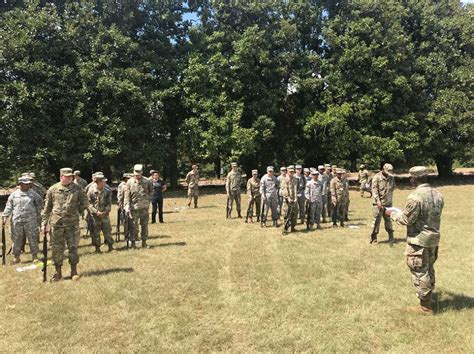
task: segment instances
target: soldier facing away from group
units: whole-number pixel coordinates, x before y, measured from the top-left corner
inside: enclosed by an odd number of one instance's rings
[[[43,199],[35,192],[31,188],[32,182],[29,177],[24,176],[19,178],[18,183],[19,188],[14,191],[9,197],[2,215],[2,227],[5,227],[7,218],[11,215],[11,236],[13,244],[12,251],[14,258],[12,264],[20,263],[20,254],[23,246],[26,239],[28,239],[33,261],[33,263],[38,262],[38,250],[39,228],[41,212],[43,205]]]
[[[78,279],[77,266],[79,262],[78,247],[80,239],[79,224],[79,217],[83,211],[87,206],[87,199],[83,189],[73,183],[73,173],[71,168],[62,168],[60,171],[60,182],[55,184],[48,190],[44,207],[42,214],[42,232],[47,232],[49,223],[51,230],[51,239],[52,257],[56,271],[51,281],[59,281],[62,277],[62,271],[63,259],[65,248],[67,245],[69,261],[71,268],[71,278],[74,280]]]
[[[231,219],[231,215],[233,207],[233,203],[235,200],[238,218],[242,218],[241,213],[241,190],[242,178],[240,173],[238,170],[238,166],[236,162],[231,162],[231,170],[228,174],[226,180],[227,205],[227,213],[226,217]]]
[[[124,209],[129,218],[131,235],[130,240],[131,244],[131,248],[136,248],[136,241],[138,238],[138,226],[140,223],[142,246],[144,248],[148,248],[147,242],[148,236],[149,206],[153,191],[153,187],[151,182],[147,178],[143,177],[143,166],[137,163],[134,167],[133,177],[127,181],[127,186],[124,191]]]
[[[187,184],[188,188],[188,194],[187,192],[188,200],[188,207],[192,207],[191,206],[192,201],[194,201],[194,208],[198,208],[199,186],[199,177],[198,166],[194,164],[193,166],[192,164],[192,170],[188,172],[188,173],[185,180]]]
[[[101,253],[100,247],[101,245],[100,234],[102,231],[106,243],[107,243],[109,252],[113,250],[113,244],[114,242],[111,234],[112,230],[109,214],[110,214],[112,203],[112,191],[104,187],[107,181],[107,180],[101,171],[96,173],[95,186],[90,187],[87,195],[89,207],[88,208],[93,220],[93,228],[92,233],[93,243],[96,253]]]
[[[264,206],[263,212],[261,216],[261,226],[266,228],[267,224],[266,223],[268,214],[268,210],[271,210],[272,223],[274,227],[278,227],[278,198],[279,184],[278,180],[274,175],[274,170],[273,166],[267,166],[267,174],[263,176],[260,182],[260,193],[262,197],[262,201]]]
[[[301,165],[297,165],[295,166],[296,174],[293,176],[296,178],[297,188],[297,199],[299,215],[300,220],[301,224],[304,224],[305,220],[305,196],[306,178],[302,173],[303,169]]]
[[[298,183],[294,175],[295,171],[294,166],[289,166],[287,170],[288,170],[288,174],[286,178],[282,179],[282,192],[284,199],[283,210],[282,210],[284,217],[284,226],[283,235],[288,234],[288,228],[292,232],[296,231],[295,227],[297,223],[298,213],[298,202],[297,197],[298,187]]]
[[[365,164],[361,164],[359,170],[358,177],[360,196],[362,197],[364,196],[364,192],[366,188],[366,185],[368,181],[369,177],[369,173]]]
[[[386,230],[389,236],[389,242],[392,246],[394,242],[394,233],[391,219],[383,212],[384,207],[392,207],[393,193],[395,187],[395,183],[393,175],[393,165],[386,163],[381,171],[375,175],[372,181],[372,195],[374,200],[372,210],[373,215],[371,239],[370,243],[374,245],[378,245],[377,237],[380,227],[381,220],[383,218]]]
[[[163,217],[163,201],[164,197],[163,194],[167,189],[166,183],[160,177],[160,172],[155,170],[152,175],[150,181],[153,186],[153,193],[151,203],[152,201],[152,224],[156,223],[156,215],[158,211],[159,222],[162,223],[164,222]]]
[[[322,229],[320,222],[321,222],[322,199],[323,195],[322,196],[324,186],[323,181],[319,179],[319,172],[316,170],[311,171],[312,180],[306,184],[305,197],[310,205],[308,205],[309,211],[309,229],[313,229],[315,222],[317,225],[317,229]]]
[[[257,222],[261,221],[260,220],[261,195],[260,192],[260,180],[258,177],[258,170],[252,170],[252,176],[247,182],[248,207],[245,222],[253,223],[253,210],[257,211],[256,212]]]
[[[336,176],[332,178],[330,188],[331,193],[332,211],[332,217],[333,227],[337,227],[337,221],[339,221],[341,227],[344,227],[345,216],[346,206],[346,190],[345,192],[346,185],[342,179],[344,171],[343,169],[337,168],[335,172]]]
[[[444,205],[444,201],[442,195],[434,188],[429,185],[427,180],[428,174],[427,168],[423,166],[416,166],[409,169],[411,183],[417,188],[407,197],[407,202],[403,210],[399,212],[393,212],[387,209],[384,214],[391,217],[391,219],[402,225],[407,225],[407,242],[405,254],[407,258],[406,261],[412,275],[412,282],[415,287],[417,296],[421,305],[407,309],[410,311],[429,315],[433,313],[431,301],[435,285],[435,274],[434,265],[438,256],[438,248],[440,237],[440,230],[441,216]]]

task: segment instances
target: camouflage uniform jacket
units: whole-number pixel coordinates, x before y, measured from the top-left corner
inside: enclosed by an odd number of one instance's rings
[[[88,184],[86,180],[82,178],[78,179],[80,180],[73,179],[75,180],[73,182],[79,186],[84,189],[88,186]]]
[[[186,179],[185,179],[188,186],[188,189],[197,189],[199,186],[199,172],[195,172],[192,170],[186,175]]]
[[[285,176],[281,174],[281,176],[280,174],[277,178],[279,185],[279,190],[278,195],[281,196],[282,196],[281,186],[282,184],[282,179],[286,178],[288,176]]]
[[[47,190],[43,185],[36,181],[32,183],[31,189],[35,192],[44,200],[45,196],[46,196]]]
[[[407,226],[407,243],[424,247],[434,247],[438,246],[440,238],[440,222],[442,210],[444,205],[444,201],[442,195],[428,184],[420,184],[408,197],[407,202],[403,211],[391,213],[391,218],[398,223]]]
[[[71,226],[76,225],[79,221],[79,216],[87,206],[87,198],[82,188],[71,182],[68,186],[64,186],[59,182],[55,184],[48,190],[42,214],[42,223],[45,224],[49,222],[53,226]]]
[[[8,199],[4,210],[2,216],[7,217],[11,215],[11,219],[12,223],[29,222],[33,220],[39,224],[40,221],[41,211],[43,207],[43,199],[35,192],[31,189],[25,192],[23,192],[18,188],[10,195]]]
[[[289,202],[295,202],[297,197],[298,191],[298,182],[295,176],[292,177],[288,176],[286,178],[282,179],[282,196]]]
[[[393,193],[395,186],[394,176],[389,176],[385,177],[381,171],[374,176],[372,180],[372,192],[375,204],[379,202],[385,206],[391,206],[393,198]]]
[[[124,208],[127,210],[137,210],[148,209],[153,192],[153,185],[148,179],[144,178],[137,179],[133,177],[127,181],[127,187],[124,193]]]
[[[346,190],[346,185],[344,181],[336,176],[332,178],[330,187],[331,199],[333,203],[342,203],[345,201],[346,193],[345,188]]]
[[[324,173],[323,173],[318,176],[318,181],[320,181],[322,185],[322,189],[321,193],[323,197],[324,196],[326,195],[329,188],[329,181],[328,176]]]
[[[112,199],[112,194],[110,190],[104,187],[100,192],[97,188],[97,186],[94,186],[89,189],[87,196],[89,205],[88,209],[90,213],[95,215],[99,212],[104,212],[108,213],[111,211]]]
[[[299,198],[303,196],[304,196],[305,192],[306,182],[306,177],[302,174],[303,175],[297,176],[295,174],[294,178],[296,179],[297,187],[297,197]]]
[[[117,203],[119,207],[119,208],[123,208],[124,204],[124,188],[126,187],[126,183],[127,182],[123,181],[118,185],[117,190]]]
[[[364,169],[359,171],[359,183],[365,185],[367,183],[369,175],[369,173],[367,169]]]
[[[255,197],[260,196],[260,180],[258,177],[254,179],[252,176],[247,182],[247,194],[252,197]]]
[[[322,200],[323,186],[323,182],[319,179],[315,181],[313,180],[309,181],[306,185],[305,194],[305,198],[311,202],[312,203],[317,202],[321,202]]]
[[[234,172],[232,171],[228,173],[226,181],[226,189],[227,193],[232,192],[240,191],[240,187],[242,182],[242,180],[240,172]]]
[[[280,186],[278,179],[274,176],[270,177],[267,173],[262,178],[260,182],[260,193],[264,198],[268,199],[273,198],[277,198],[278,196],[279,185]]]

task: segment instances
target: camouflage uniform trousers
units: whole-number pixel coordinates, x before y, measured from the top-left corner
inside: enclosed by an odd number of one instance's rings
[[[320,225],[321,219],[322,203],[321,201],[317,201],[315,202],[308,202],[309,204],[309,221],[310,225],[314,225],[315,224]]]
[[[279,219],[278,206],[278,197],[271,197],[269,198],[264,198],[263,205],[264,203],[264,208],[263,213],[261,216],[261,222],[263,223],[267,221],[268,215],[268,211],[271,210],[271,213],[272,221],[276,221]]]
[[[78,248],[80,240],[80,233],[79,224],[68,226],[53,226],[51,229],[51,239],[52,259],[55,265],[59,266],[63,266],[63,261],[65,248],[67,245],[68,251],[69,264],[75,264],[79,263]]]
[[[278,213],[278,217],[279,219],[282,215],[282,208],[284,200],[284,197],[282,196],[278,196],[278,207],[277,211]]]
[[[332,209],[332,222],[336,224],[339,220],[342,224],[345,220],[346,212],[346,206],[347,202],[345,202],[342,200],[336,203],[336,205],[335,205],[331,203]]]
[[[297,200],[299,217],[302,223],[304,223],[305,219],[305,211],[306,199],[304,195],[304,194],[301,196],[297,197]]]
[[[255,214],[258,219],[260,216],[261,200],[261,196],[259,195],[254,197],[249,196],[248,201],[247,216],[251,218],[252,218],[254,214],[254,210],[255,210]]]
[[[322,206],[321,211],[321,215],[324,219],[325,218],[331,215],[329,209],[330,200],[328,194],[322,196],[322,202],[321,206]]]
[[[188,195],[187,193],[188,199],[188,205],[189,207],[194,200],[194,206],[197,206],[198,202],[199,193],[199,189],[197,188],[188,188]]]
[[[298,204],[299,203],[295,202],[289,203],[285,198],[282,208],[282,212],[284,216],[284,222],[286,230],[289,226],[294,227],[296,226],[299,212],[298,208]]]
[[[19,222],[11,224],[11,236],[13,244],[12,252],[15,257],[19,257],[23,246],[27,238],[32,255],[37,255],[38,251],[39,228],[36,220],[32,220],[27,222]]]
[[[383,217],[385,228],[388,234],[393,233],[393,228],[392,221],[390,217],[384,214],[383,209],[378,209],[377,205],[373,205],[372,211],[373,215],[373,218],[371,227],[372,233],[373,235],[377,235],[379,232],[382,219]],[[391,207],[391,205],[386,205],[386,207]]]
[[[236,208],[238,213],[240,214],[241,210],[241,195],[240,190],[236,191],[230,191],[228,197],[228,203],[227,205],[229,213],[231,213],[233,208],[233,202],[235,199],[236,204]]]
[[[412,277],[412,282],[415,287],[417,296],[421,300],[426,300],[431,293],[435,288],[435,275],[434,264],[438,257],[438,247],[424,247],[415,245],[407,244],[405,254],[407,257],[407,264],[410,270]]]
[[[111,235],[112,229],[109,216],[105,215],[101,218],[94,215],[93,218],[93,223],[94,227],[93,232],[93,245],[97,246],[101,246],[100,234],[102,230],[104,237],[105,241],[108,245],[112,245],[114,243],[113,239]]]
[[[145,242],[148,238],[148,230],[149,212],[148,208],[146,209],[131,210],[131,217],[129,221],[130,233],[130,241],[135,242],[138,238],[138,226],[140,223],[141,235],[141,240]]]

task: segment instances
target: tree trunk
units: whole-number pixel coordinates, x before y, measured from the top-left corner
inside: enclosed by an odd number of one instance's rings
[[[452,171],[453,161],[452,157],[448,156],[437,156],[435,159],[436,164],[438,172],[438,177],[440,178],[444,178],[452,176]]]

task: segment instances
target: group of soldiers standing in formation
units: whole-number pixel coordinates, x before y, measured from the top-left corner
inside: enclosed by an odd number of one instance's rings
[[[36,179],[34,173],[24,173],[18,180],[19,187],[9,197],[2,215],[2,228],[4,228],[7,218],[11,216],[11,229],[13,264],[19,263],[21,251],[27,238],[34,262],[38,262],[39,232],[50,233],[52,257],[56,272],[51,281],[62,280],[62,266],[66,247],[71,268],[71,279],[78,279],[77,265],[79,261],[78,250],[80,238],[80,221],[86,210],[91,221],[89,229],[91,233],[96,252],[100,253],[100,232],[104,235],[109,251],[113,251],[112,229],[109,216],[112,205],[112,192],[103,173],[97,171],[88,185],[77,170],[73,172],[71,168],[61,168],[60,181],[46,190]],[[405,253],[420,304],[411,310],[425,314],[433,314],[431,302],[435,284],[434,264],[437,259],[440,236],[440,222],[444,201],[440,193],[428,184],[428,170],[421,165],[409,169],[411,184],[417,188],[409,195],[405,208],[401,210],[392,207],[395,184],[392,165],[385,164],[382,170],[371,179],[364,165],[360,167],[359,178],[361,197],[368,189],[373,199],[373,218],[370,241],[373,245],[377,244],[377,235],[383,218],[391,246],[394,241],[392,220],[407,227],[407,244]],[[298,217],[303,225],[306,217],[308,230],[315,225],[320,229],[327,216],[331,216],[333,227],[343,226],[347,218],[349,202],[348,182],[345,170],[329,165],[321,165],[317,168],[303,169],[301,165],[280,168],[281,174],[276,177],[272,166],[267,167],[267,173],[259,180],[257,169],[252,171],[252,176],[247,182],[248,207],[245,222],[252,223],[254,214],[263,227],[267,227],[267,212],[271,211],[273,226],[278,227],[280,216],[284,217],[284,234],[295,229]],[[124,224],[128,247],[135,248],[140,224],[142,248],[147,248],[149,212],[150,201],[152,205],[152,223],[156,222],[156,215],[158,211],[159,222],[163,222],[163,196],[166,186],[157,171],[151,171],[150,178],[143,177],[143,165],[135,165],[132,174],[124,174],[117,191],[118,213]],[[235,200],[238,217],[242,218],[240,194],[243,181],[237,163],[233,162],[226,179],[227,206],[226,217],[230,218]],[[199,185],[198,165],[194,165],[186,177],[188,188],[188,207],[198,207]]]

